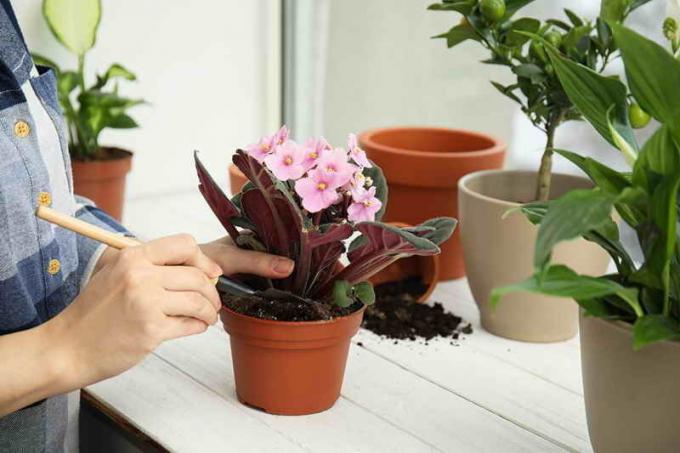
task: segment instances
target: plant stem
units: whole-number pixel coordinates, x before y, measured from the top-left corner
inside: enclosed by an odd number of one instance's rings
[[[546,126],[546,134],[547,138],[545,147],[538,172],[535,199],[538,201],[547,201],[550,195],[552,168],[552,161],[554,138],[557,128],[561,123],[565,113],[562,109],[555,115],[551,115]]]

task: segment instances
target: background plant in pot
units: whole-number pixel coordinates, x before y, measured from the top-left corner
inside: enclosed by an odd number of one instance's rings
[[[596,184],[593,189],[573,191],[553,201],[524,204],[521,208],[527,218],[539,226],[534,258],[534,274],[525,281],[494,291],[494,300],[511,291],[529,291],[574,299],[582,309],[581,340],[584,385],[590,437],[597,452],[677,451],[680,440],[680,389],[677,384],[680,365],[680,246],[678,231],[680,164],[680,61],[661,46],[617,23],[610,22],[614,42],[620,49],[629,86],[615,78],[604,77],[586,66],[571,60],[556,48],[548,46],[547,52],[557,75],[570,99],[599,133],[626,157],[632,172],[618,172],[594,160],[566,150],[556,150],[580,168]],[[585,276],[566,266],[552,263],[551,253],[556,243],[581,237],[598,245],[610,255],[616,266],[616,273],[597,277]],[[612,218],[613,211],[635,231],[643,262],[635,262],[630,251],[619,241],[617,226]],[[640,147],[631,126],[649,123],[649,115],[658,121],[654,134]],[[672,52],[677,50],[678,31],[667,33],[675,23],[666,21],[666,30]]]
[[[139,99],[131,99],[119,95],[119,80],[134,81],[136,76],[120,64],[114,63],[102,74],[96,75],[96,80],[88,85],[85,74],[85,58],[88,51],[94,46],[101,17],[101,2],[97,0],[78,2],[70,0],[43,0],[43,15],[53,35],[64,47],[77,56],[77,66],[75,70],[63,70],[53,61],[41,55],[33,55],[35,63],[53,68],[56,74],[58,94],[67,128],[70,154],[72,160],[74,192],[91,199],[101,208],[119,220],[121,219],[126,175],[131,169],[132,152],[115,147],[103,146],[98,142],[101,132],[106,128],[127,129],[139,126],[127,113],[127,109],[145,102]]]
[[[551,174],[555,132],[563,122],[582,118],[557,76],[554,66],[545,48],[552,45],[569,60],[601,73],[616,52],[607,20],[621,21],[646,1],[602,1],[601,16],[591,22],[566,9],[564,18],[543,21],[530,17],[516,17],[519,10],[532,0],[460,0],[433,4],[428,8],[439,11],[452,11],[462,14],[462,20],[447,32],[435,37],[445,39],[449,48],[468,40],[478,43],[489,51],[490,58],[483,62],[508,67],[516,79],[509,86],[491,82],[500,92],[518,104],[532,123],[546,134],[545,146],[537,173],[511,170],[469,174],[459,182],[461,234],[469,283],[480,310],[482,325],[492,333],[523,341],[558,341],[572,337],[577,331],[577,310],[569,303],[537,295],[523,294],[508,295],[505,303],[494,311],[489,304],[489,295],[493,288],[516,281],[531,270],[531,254],[536,232],[531,224],[518,215],[503,216],[506,211],[519,203],[535,200],[544,201],[573,189],[589,187],[585,178]],[[606,270],[607,256],[591,244],[581,242],[561,245],[556,252],[556,259],[568,263],[584,273],[599,274]]]
[[[288,257],[296,262],[292,275],[282,280],[255,280],[250,282],[259,289],[273,288],[285,292],[286,296],[269,298],[222,295],[226,305],[221,318],[230,335],[237,394],[241,402],[278,414],[300,414],[317,412],[329,408],[339,396],[350,339],[356,332],[361,322],[364,305],[373,303],[375,297],[368,278],[398,259],[414,255],[425,256],[440,253],[439,245],[451,236],[456,220],[449,218],[435,218],[417,226],[401,228],[379,222],[387,202],[387,187],[381,170],[370,162],[358,148],[332,148],[324,139],[311,139],[302,146],[289,139],[287,129],[283,129],[234,154],[233,162],[249,180],[230,201],[195,157],[202,194],[235,243],[241,247]],[[343,267],[338,261],[344,256],[348,263]]]

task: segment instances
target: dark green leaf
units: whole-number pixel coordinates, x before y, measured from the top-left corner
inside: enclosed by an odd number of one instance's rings
[[[35,65],[38,65],[52,68],[58,76],[60,72],[60,67],[52,60],[40,54],[36,53],[31,53],[32,58]]]
[[[680,172],[680,149],[675,142],[669,127],[663,124],[647,141],[640,152],[637,160],[633,169],[633,182],[637,185],[644,187],[649,191],[653,191],[648,176],[648,172],[653,172],[660,175],[668,175]]]
[[[59,74],[57,81],[57,88],[60,96],[67,98],[70,94],[78,85],[79,81],[79,76],[77,72],[71,71],[64,71]]]
[[[417,235],[424,238],[439,246],[444,242],[449,239],[455,229],[457,224],[457,220],[449,217],[437,217],[428,220],[417,226],[423,229],[423,232]]]
[[[111,128],[120,129],[135,128],[139,126],[134,119],[129,116],[125,114],[118,114],[107,119],[105,126]]]
[[[662,315],[647,315],[637,319],[633,328],[633,345],[635,350],[639,350],[643,347],[656,342],[671,340],[675,340],[680,338],[680,326],[676,320]]]
[[[637,298],[637,291],[631,288],[627,288],[611,280],[604,278],[579,275],[564,265],[552,265],[547,267],[540,277],[536,275],[516,284],[494,289],[491,294],[490,302],[492,306],[496,305],[504,295],[512,292],[525,291],[543,294],[556,297],[565,297],[572,298],[578,301],[595,299],[610,295],[616,295],[626,301],[637,314],[642,315],[642,311]]]
[[[571,10],[565,8],[564,11],[567,16],[571,22],[575,27],[583,26],[584,24],[583,20]]]
[[[600,13],[600,17],[606,21],[620,22],[624,19],[630,0],[602,0],[601,3]]]
[[[531,18],[520,18],[512,23],[505,42],[507,46],[514,47],[521,46],[531,38],[525,34],[516,33],[520,31],[526,32],[534,34],[538,32],[541,24],[537,19]]]
[[[577,166],[586,173],[593,182],[604,192],[617,196],[626,188],[630,187],[631,183],[627,177],[621,173],[606,166],[591,158],[586,158],[570,151],[559,149],[555,149],[554,151],[566,158]]]
[[[471,27],[469,23],[465,22],[452,27],[449,31],[439,35],[433,36],[434,39],[441,38],[445,38],[447,43],[447,47],[451,48],[464,41],[469,39],[479,41],[480,39],[475,30]]]
[[[507,87],[491,80],[491,84],[501,93],[517,103],[522,104],[522,100],[511,91],[518,86],[514,85],[508,86]]]
[[[509,19],[520,9],[529,4],[535,0],[505,0],[506,7],[506,11],[504,16],[501,21],[502,22]]]
[[[467,16],[470,14],[474,6],[474,1],[454,1],[452,2],[436,3],[428,6],[427,10],[440,11],[455,11]]]
[[[677,124],[680,117],[680,67],[680,61],[676,59],[663,47],[631,30],[618,24],[611,24],[612,30],[616,43],[620,49],[625,66],[628,83],[635,98],[643,109],[659,121],[672,124]]]
[[[627,92],[626,86],[621,82],[613,78],[605,77],[586,67],[561,56],[550,47],[546,47],[556,73],[566,93],[574,105],[602,136],[613,145],[617,146],[609,125],[608,112],[611,106],[614,106],[612,113],[624,127],[628,125],[626,96]]]
[[[512,68],[513,72],[520,77],[530,79],[532,83],[539,83],[546,79],[546,75],[540,67],[532,63],[524,63],[526,64],[521,64]]]
[[[557,243],[579,237],[588,232],[600,227],[609,221],[613,204],[613,197],[599,190],[573,190],[550,203],[548,210],[539,227],[534,256],[534,266],[538,271],[547,265],[553,248]]]
[[[556,19],[547,19],[546,22],[559,28],[565,31],[569,31],[572,27],[568,24],[560,20]]]

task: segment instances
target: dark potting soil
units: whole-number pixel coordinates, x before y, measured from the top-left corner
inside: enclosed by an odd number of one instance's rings
[[[230,309],[238,313],[262,319],[293,322],[327,320],[348,315],[361,308],[361,304],[357,303],[345,308],[331,306],[310,300],[306,303],[296,300],[275,300],[265,299],[258,296],[237,296],[221,292],[221,301]]]
[[[468,334],[473,333],[470,324],[463,323],[461,318],[451,313],[445,312],[441,303],[436,302],[432,305],[423,304],[417,302],[419,296],[425,292],[426,288],[418,276],[397,282],[392,282],[379,285],[375,288],[376,302],[367,308],[364,317],[362,327],[386,338],[394,340],[428,340],[438,337],[442,337],[457,340],[461,333]]]

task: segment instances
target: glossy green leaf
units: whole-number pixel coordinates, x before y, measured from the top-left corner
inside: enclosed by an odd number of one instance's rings
[[[663,47],[635,32],[618,24],[611,24],[614,39],[621,52],[626,71],[627,79],[631,90],[635,98],[643,109],[659,121],[676,125],[677,127],[680,116],[680,65],[680,61],[676,59]]]
[[[538,293],[558,297],[565,297],[577,300],[591,300],[610,295],[615,295],[622,298],[638,315],[642,315],[642,310],[639,304],[636,290],[625,287],[609,279],[580,275],[564,265],[552,265],[547,267],[540,277],[535,275],[521,282],[503,287],[494,289],[491,294],[490,302],[492,306],[497,305],[503,296],[512,292],[523,291]]]
[[[661,175],[668,175],[680,172],[680,149],[673,137],[669,126],[665,125],[661,125],[643,146],[633,170],[633,182],[637,185],[643,186],[649,191],[653,190],[648,173],[651,172]]]
[[[517,33],[520,31],[533,34],[537,33],[541,25],[540,21],[536,19],[526,17],[528,18],[521,18],[513,22],[512,23],[506,39],[506,45],[513,47],[521,46],[522,45],[531,39],[529,35]]]
[[[584,66],[559,55],[554,49],[546,48],[556,73],[568,97],[580,112],[603,137],[616,147],[616,141],[612,134],[608,113],[613,106],[610,116],[617,118],[616,125],[621,136],[627,137],[633,134],[628,122],[627,113],[627,88],[620,80],[604,76]],[[637,145],[634,141],[631,145],[637,151]]]
[[[621,22],[624,18],[630,2],[632,0],[602,0],[600,10],[600,17],[607,21]]]
[[[534,256],[534,267],[539,270],[546,266],[550,258],[553,247],[560,242],[576,238],[609,222],[614,199],[611,195],[599,190],[573,190],[550,203],[548,210],[539,227]]]
[[[43,14],[52,32],[59,42],[71,51],[78,55],[84,55],[86,51],[93,47],[96,39],[96,35],[101,16],[101,0],[43,0]]]
[[[661,315],[646,315],[637,319],[633,328],[633,343],[634,349],[638,350],[647,345],[660,341],[675,340],[680,338],[680,326],[677,320]]]

